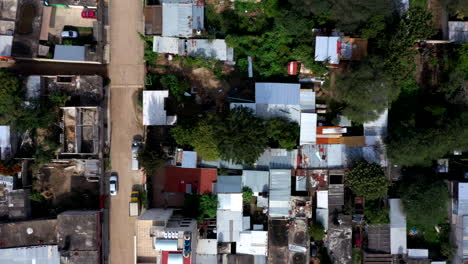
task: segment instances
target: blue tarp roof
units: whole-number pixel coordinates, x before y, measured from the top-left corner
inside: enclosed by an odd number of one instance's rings
[[[85,61],[85,47],[83,46],[77,46],[61,45],[57,45],[55,46],[54,55],[54,60],[78,61]]]

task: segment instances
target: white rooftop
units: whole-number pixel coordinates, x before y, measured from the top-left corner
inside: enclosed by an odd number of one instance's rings
[[[217,236],[218,242],[235,242],[239,240],[239,234],[242,230],[243,226],[242,225],[242,220],[243,216],[241,211],[217,210],[216,226]]]
[[[406,222],[406,217],[404,213],[402,203],[400,199],[389,199],[390,209],[390,234],[391,250],[391,254],[406,254],[407,250]]]
[[[0,57],[10,57],[11,55],[12,46],[13,40],[13,36],[3,35],[1,35],[0,38]]]
[[[185,46],[184,41],[185,40],[174,37],[168,37],[154,36],[153,41],[153,51],[159,53],[166,53],[178,55],[184,55],[185,51]]]
[[[0,249],[0,263],[5,264],[60,264],[60,257],[57,245],[48,245],[44,246],[22,247],[12,248]]]
[[[187,52],[189,56],[195,56],[200,55],[204,57],[213,58],[223,61],[234,61],[234,54],[233,48],[228,47],[224,39],[215,39],[211,40],[207,39],[188,39],[187,42]]]
[[[219,193],[218,196],[218,209],[224,210],[237,211],[242,212],[243,206],[243,202],[242,193]]]
[[[301,113],[300,132],[300,145],[311,144],[315,144],[316,142],[317,134],[317,114],[315,113]]]
[[[255,88],[256,104],[277,104],[296,105],[300,105],[300,84],[282,83],[255,83]]]
[[[143,91],[143,125],[166,125],[167,121],[166,113],[165,108],[165,100],[169,95],[169,91]]]
[[[236,249],[236,253],[242,254],[257,255],[267,256],[268,236],[268,231],[242,231],[239,237],[239,241],[237,241]]]
[[[182,163],[181,167],[184,168],[196,168],[197,166],[197,152],[191,151],[183,151],[182,154]]]
[[[317,36],[316,38],[315,55],[315,61],[326,61],[330,63],[331,64],[339,64],[338,43],[340,39],[340,37],[333,37]]]
[[[428,249],[408,249],[408,257],[414,259],[427,259],[429,257],[429,253]]]

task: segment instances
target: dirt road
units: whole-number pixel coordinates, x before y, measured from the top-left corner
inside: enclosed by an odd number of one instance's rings
[[[118,173],[119,186],[118,195],[111,198],[110,205],[110,264],[130,264],[135,263],[134,242],[134,235],[135,217],[129,217],[129,205],[130,193],[134,184],[141,183],[141,176],[139,172],[131,171],[131,143],[134,136],[143,133],[143,128],[132,98],[137,89],[143,87],[145,70],[143,59],[143,43],[139,38],[136,32],[143,32],[143,22],[142,1],[110,0],[110,25],[111,61],[108,69],[110,81],[110,88],[111,154],[111,162],[112,170]]]

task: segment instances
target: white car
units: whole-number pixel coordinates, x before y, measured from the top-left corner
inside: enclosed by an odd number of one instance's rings
[[[110,195],[114,196],[117,195],[117,188],[118,190],[117,182],[118,180],[116,175],[112,174],[109,179],[109,191]]]
[[[138,152],[140,148],[141,144],[141,141],[137,140],[134,140],[132,144],[131,150],[132,152],[131,169],[134,170],[138,170],[140,169],[138,159]]]
[[[64,38],[77,38],[78,36],[78,32],[76,31],[62,31],[61,33],[61,37]]]

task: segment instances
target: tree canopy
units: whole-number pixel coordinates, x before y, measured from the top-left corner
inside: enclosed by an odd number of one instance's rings
[[[425,230],[433,230],[434,226],[445,222],[447,215],[447,209],[449,197],[446,184],[441,180],[435,179],[429,175],[419,174],[407,175],[400,186],[399,191],[405,210],[408,222],[408,227],[416,227]]]
[[[225,117],[218,115],[209,115],[193,122],[182,122],[171,130],[172,135],[178,145],[185,146],[191,146],[204,160],[215,160],[219,158],[231,161],[238,164],[253,164],[260,156],[268,146],[284,148],[290,150],[297,146],[299,135],[299,128],[298,124],[283,118],[275,118],[268,120],[264,120],[257,117],[253,114],[252,110],[244,107],[236,107]]]
[[[13,124],[17,121],[25,116],[26,112],[23,106],[25,92],[22,86],[21,80],[17,76],[5,69],[0,69],[0,123],[4,125],[9,125]]]
[[[200,221],[206,218],[212,218],[216,217],[216,213],[218,202],[217,195],[209,194],[204,194],[200,195],[196,194],[186,194],[184,201],[184,214],[191,217],[195,217],[199,221]]]
[[[350,169],[346,175],[345,182],[356,195],[364,197],[367,200],[373,200],[384,197],[387,195],[388,188],[390,184],[387,178],[385,177],[384,172],[381,166],[374,163],[370,163],[366,161],[359,161],[354,163],[351,170]]]

